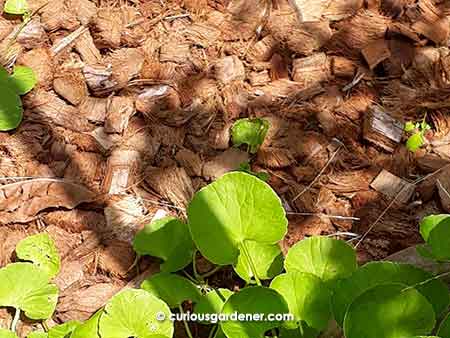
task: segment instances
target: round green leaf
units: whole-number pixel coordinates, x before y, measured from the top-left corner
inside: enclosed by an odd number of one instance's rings
[[[133,245],[135,251],[140,255],[148,255],[160,258],[165,261],[161,266],[161,271],[166,272],[174,272],[182,269],[188,265],[192,260],[194,247],[187,225],[173,217],[165,217],[146,225],[143,230],[139,231],[134,238]]]
[[[167,305],[161,300],[149,293],[143,290],[133,289],[128,289],[116,294],[107,304],[99,320],[99,332],[101,337],[114,338],[125,338],[129,337],[142,338],[148,338],[157,335],[172,337],[174,330],[173,322],[170,321],[171,312]],[[156,319],[158,313],[164,315],[165,319],[161,322]]]
[[[0,338],[18,338],[16,334],[13,332],[9,330],[0,328]]]
[[[28,4],[26,0],[6,0],[4,7],[4,12],[9,13],[7,14],[20,15],[25,14],[28,10]]]
[[[14,263],[8,265],[0,270],[0,306],[7,306],[21,309],[28,318],[37,320],[50,318],[55,309],[58,297],[58,288],[53,284],[49,284],[49,278],[47,274],[31,263]]]
[[[431,248],[433,255],[439,260],[450,260],[450,218],[447,218],[437,224],[431,231],[428,238],[428,242]]]
[[[409,137],[406,143],[406,145],[407,149],[413,152],[417,151],[424,143],[424,139],[422,133],[416,133]]]
[[[28,338],[48,338],[48,334],[45,332],[37,331],[33,331],[35,332],[31,332],[27,337]]]
[[[331,292],[326,286],[324,282],[316,276],[309,273],[292,272],[276,276],[271,283],[270,287],[276,290],[283,296],[287,303],[289,308],[289,312],[295,316],[294,321],[287,321],[284,326],[289,329],[294,329],[302,326],[301,322],[305,322],[311,328],[321,330],[326,328],[331,317]]]
[[[196,193],[188,209],[189,227],[193,239],[203,256],[215,264],[222,265],[235,264],[238,257],[240,247],[244,241],[254,241],[273,245],[283,238],[287,230],[287,220],[280,199],[268,184],[253,176],[242,172],[232,172],[225,175]]]
[[[447,287],[441,280],[436,279],[432,279],[432,274],[409,264],[405,264],[389,262],[371,262],[366,264],[354,272],[351,277],[337,282],[332,300],[334,316],[337,322],[342,325],[346,311],[354,300],[366,291],[382,284],[399,283],[409,286],[416,286],[416,289],[424,296],[433,307],[436,314],[439,315],[446,310],[450,302],[450,299]],[[422,285],[418,284],[428,280],[430,281]]]
[[[163,273],[158,273],[148,278],[141,284],[141,288],[166,302],[170,308],[178,308],[184,301],[189,300],[197,302],[201,299],[201,294],[198,288],[194,284],[184,277],[175,274]]]
[[[447,218],[450,218],[450,214],[440,214],[436,215],[431,215],[424,217],[420,223],[420,232],[423,239],[427,242],[429,237],[430,232],[436,227],[439,223]]]
[[[30,261],[47,273],[50,278],[54,277],[59,273],[60,267],[60,257],[54,242],[47,233],[42,233],[30,236],[29,236],[19,242],[16,247],[16,251],[17,257],[21,260]]]
[[[413,288],[409,288],[405,285],[399,284],[383,284],[375,287],[367,291],[358,297],[350,306],[345,317],[344,324],[344,332],[346,338],[359,338],[363,337],[368,338],[401,338],[419,335],[426,335],[433,329],[435,322],[435,315],[432,306],[423,295]]]
[[[268,121],[263,119],[258,118],[252,119],[247,118],[243,118],[236,121],[233,125],[231,129],[232,139],[234,146],[239,146],[243,144],[249,145],[250,151],[252,153],[256,153],[259,147],[264,141],[266,135],[270,125]]]
[[[12,87],[18,95],[23,95],[27,93],[33,89],[37,82],[37,77],[33,71],[30,67],[22,66],[15,66],[13,73],[10,78],[10,83]]]
[[[51,328],[48,332],[48,338],[64,338],[74,331],[78,326],[82,323],[76,320],[71,320],[59,325],[55,326]]]
[[[0,131],[6,131],[14,129],[19,125],[22,120],[23,116],[22,104],[19,96],[10,88],[6,84],[0,83]]]
[[[227,289],[219,288],[221,289],[214,289],[210,291],[205,295],[202,295],[197,304],[195,305],[194,310],[195,313],[204,315],[211,314],[220,314],[225,303],[233,293],[233,292]],[[205,322],[205,324],[211,323],[210,320],[209,322]]]
[[[420,244],[415,247],[418,254],[424,258],[427,259],[433,260],[437,260],[437,259],[432,252],[431,246],[429,244],[425,243],[426,244]]]
[[[440,324],[437,332],[438,336],[444,338],[450,338],[450,312]]]
[[[72,333],[70,337],[71,338],[99,338],[98,330],[99,320],[103,312],[103,310],[99,310],[89,319],[77,327],[75,329]]]
[[[245,288],[234,294],[228,299],[223,308],[222,313],[230,315],[235,313],[243,315],[248,314],[287,314],[289,310],[285,301],[279,293],[272,289],[266,287],[258,286]],[[221,321],[220,324],[225,335],[230,338],[263,338],[265,332],[273,328],[279,327],[282,323],[281,321],[267,321],[263,320],[257,321],[235,320]]]
[[[283,269],[283,256],[280,247],[276,244],[270,244],[260,243],[253,241],[247,241],[246,245],[249,254],[256,268],[256,272],[260,280],[271,279],[280,273]],[[235,271],[244,281],[250,282],[254,276],[250,265],[243,251],[241,251],[238,258],[237,262],[234,266]]]
[[[404,127],[404,131],[407,132],[411,132],[415,130],[416,128],[414,123],[410,121],[409,121],[405,123]]]
[[[301,241],[291,247],[287,254],[285,261],[285,268],[287,272],[308,272],[317,276],[329,285],[332,285],[336,280],[349,277],[357,267],[356,255],[354,249],[344,241],[339,240],[328,237],[314,236]]]

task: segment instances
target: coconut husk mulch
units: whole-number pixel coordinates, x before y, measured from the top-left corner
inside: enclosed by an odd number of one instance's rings
[[[12,261],[15,244],[29,234],[46,231],[55,239],[62,258],[62,270],[57,280],[61,295],[53,321],[85,320],[113,295],[142,277],[133,265],[135,257],[130,244],[134,234],[157,213],[184,217],[187,204],[197,190],[249,159],[254,171],[267,171],[270,175],[269,183],[281,197],[289,218],[289,232],[281,245],[284,251],[307,235],[335,235],[356,244],[360,262],[381,259],[420,242],[418,220],[431,213],[450,212],[450,102],[449,3],[436,0],[251,0],[97,0],[27,0],[35,16],[17,36],[20,18],[0,17],[0,61],[6,68],[14,64],[31,66],[38,76],[37,87],[23,98],[24,120],[17,130],[0,134],[0,266]],[[257,154],[251,155],[229,143],[232,123],[241,117],[260,117],[270,121],[269,133]],[[404,122],[421,120],[425,117],[433,129],[426,134],[426,145],[414,154],[405,149]],[[212,277],[215,284],[239,285],[239,280],[227,269]],[[156,272],[158,263],[146,258],[138,263],[139,271]],[[33,324],[25,322],[19,327],[19,334],[25,337]],[[0,322],[10,322],[10,313],[0,312]]]

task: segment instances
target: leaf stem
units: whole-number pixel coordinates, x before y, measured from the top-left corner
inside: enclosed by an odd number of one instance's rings
[[[262,286],[262,284],[259,278],[258,277],[256,267],[250,255],[247,247],[244,240],[241,243],[241,248],[249,263],[250,269],[251,269],[256,282],[258,286]]]
[[[188,324],[185,319],[183,315],[183,319],[182,319],[184,324],[186,333],[189,338],[193,338],[193,336],[190,329]],[[182,306],[181,303],[178,307],[181,314],[184,314],[184,311]]]
[[[219,325],[214,325],[211,329],[209,334],[208,337],[209,338],[213,338],[217,330],[218,326]]]
[[[18,322],[20,318],[20,314],[21,312],[19,308],[15,308],[15,314],[13,320],[11,324],[11,331],[16,332],[16,327]]]
[[[196,248],[193,252],[193,258],[192,262],[194,277],[196,280],[200,282],[203,281],[203,280],[200,274],[198,273],[197,269],[196,260],[197,252]]]
[[[222,268],[222,266],[218,266],[213,269],[199,276],[203,279],[204,279],[211,276],[217,272]]]

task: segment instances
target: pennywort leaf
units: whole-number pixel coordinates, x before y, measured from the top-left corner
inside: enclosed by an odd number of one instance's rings
[[[50,318],[55,309],[58,296],[58,288],[53,284],[49,284],[49,278],[47,274],[36,266],[30,263],[14,263],[8,265],[0,270],[0,306],[4,306],[17,308],[23,311],[28,318],[37,320]]]
[[[99,332],[101,337],[116,338],[132,337],[139,338],[147,338],[159,335],[163,337],[172,337],[174,330],[173,324],[170,320],[170,310],[166,303],[145,290],[129,289],[120,292],[113,297],[105,307],[104,311],[99,320]],[[162,313],[166,319],[160,321],[156,319],[158,313]]]
[[[9,330],[0,328],[0,338],[18,338],[16,334],[13,332]]]
[[[26,0],[7,0],[5,3],[4,8],[4,12],[14,15],[21,15],[25,14],[28,10],[28,4]]]
[[[414,122],[409,121],[405,123],[404,127],[404,131],[407,132],[411,132],[415,130],[416,129],[415,124]]]
[[[326,286],[324,282],[316,276],[309,273],[292,272],[280,275],[274,278],[270,286],[281,294],[287,302],[289,308],[289,312],[295,316],[295,321],[286,321],[285,327],[291,329],[302,327],[302,322],[305,322],[309,327],[320,331],[326,328],[331,317],[331,292]]]
[[[35,332],[31,332],[27,337],[28,338],[48,338],[48,334],[46,332],[38,331],[33,331]],[[1,338],[1,334],[0,336]]]
[[[407,139],[406,145],[407,149],[413,152],[417,151],[419,149],[423,146],[424,142],[424,139],[422,133],[419,132],[419,133],[414,134]]]
[[[219,265],[236,264],[240,249],[244,242],[251,241],[268,244],[274,244],[283,238],[287,230],[287,220],[280,199],[268,184],[253,176],[240,172],[232,172],[225,175],[196,193],[188,208],[188,223],[193,240],[202,255],[210,261]]]
[[[201,294],[198,288],[194,284],[184,277],[175,274],[165,273],[158,273],[148,278],[141,284],[141,288],[161,299],[168,304],[170,308],[178,308],[184,301],[189,300],[196,302],[200,300]]]
[[[70,320],[62,324],[52,327],[48,332],[48,338],[65,338],[71,333],[79,326],[80,326],[81,322],[74,320]]]
[[[23,116],[22,103],[19,96],[15,92],[14,90],[4,83],[0,83],[0,131],[8,131],[14,129],[19,125],[22,120]]]
[[[143,230],[139,231],[134,238],[133,245],[134,250],[140,255],[148,255],[160,258],[164,261],[161,265],[161,271],[166,272],[174,272],[182,269],[192,261],[194,247],[189,230],[186,224],[173,217],[165,217],[146,225]]]
[[[440,324],[437,333],[437,335],[442,338],[450,338],[450,313],[449,313]]]
[[[204,296],[203,294],[196,305],[195,303],[194,312],[198,314],[220,314],[225,303],[233,293],[233,292],[227,289],[220,288],[218,289],[214,289],[210,291]],[[209,322],[205,323],[208,324]]]
[[[19,242],[16,247],[16,252],[18,259],[26,261],[30,261],[45,272],[46,272],[51,279],[59,273],[61,261],[56,246],[54,242],[47,233],[41,233],[35,235],[29,236]]]
[[[338,240],[332,238],[320,236],[314,236],[301,241],[291,247],[287,254],[284,265],[287,272],[306,272],[314,274],[325,282],[331,287],[337,280],[349,277],[357,267],[356,255],[354,249],[344,241]]]
[[[22,66],[15,66],[13,73],[10,78],[10,83],[12,87],[18,95],[23,95],[27,93],[33,89],[37,82],[37,78],[34,72],[30,67]]]
[[[259,147],[263,142],[268,130],[270,125],[268,121],[264,119],[257,118],[253,119],[245,118],[236,121],[233,125],[231,129],[232,141],[235,146],[239,146],[243,144],[247,144],[251,153],[256,153]]]
[[[222,312],[230,315],[234,313],[266,315],[271,314],[285,314],[289,313],[288,307],[282,296],[276,291],[267,287],[258,286],[245,288],[231,296],[224,305]],[[256,321],[230,321],[222,321],[220,324],[223,331],[227,337],[232,338],[236,337],[243,338],[264,338],[264,333],[269,330],[277,327],[281,325],[282,321],[266,321],[262,320]]]
[[[422,294],[413,288],[409,288],[403,284],[385,284],[374,287],[360,295],[350,306],[345,316],[344,325],[345,338],[377,338],[381,337],[388,338],[401,338],[413,336],[427,335],[433,329],[435,322],[435,315],[432,306]]]
[[[436,215],[430,215],[423,218],[419,225],[422,238],[426,241],[428,241],[429,235],[430,233],[439,223],[448,218],[450,218],[450,214],[438,214]]]
[[[98,331],[99,320],[103,312],[103,310],[99,310],[89,319],[80,325],[76,327],[70,336],[70,338],[99,338]]]
[[[443,261],[450,260],[450,241],[448,240],[450,237],[450,218],[446,218],[440,222],[432,229],[430,233],[427,241],[431,249],[432,253],[437,260],[441,260]]]

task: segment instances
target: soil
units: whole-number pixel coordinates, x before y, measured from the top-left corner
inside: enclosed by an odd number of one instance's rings
[[[197,190],[249,159],[253,170],[269,172],[269,183],[279,195],[289,216],[289,233],[281,244],[284,251],[307,235],[333,235],[356,244],[360,262],[378,260],[421,242],[417,224],[425,214],[450,212],[450,41],[449,2],[438,0],[192,0],[51,0],[27,0],[31,9],[37,13],[6,51],[22,20],[7,16],[0,18],[0,62],[7,67],[14,63],[31,67],[38,76],[38,86],[23,98],[24,119],[18,130],[0,134],[0,267],[12,261],[16,242],[30,234],[45,231],[55,240],[62,258],[62,270],[57,280],[61,294],[53,322],[86,319],[121,289],[135,285],[144,276],[157,271],[159,263],[149,258],[141,259],[136,270],[131,242],[133,235],[159,212],[184,218],[187,204]],[[271,126],[263,145],[255,156],[231,146],[230,126],[241,117],[267,118]],[[414,153],[406,150],[403,124],[407,121],[420,121],[424,118],[433,127],[426,135],[426,145]],[[240,281],[226,268],[212,277],[212,283],[238,288]],[[34,324],[23,320],[18,329],[19,335],[25,337]],[[0,312],[0,326],[11,321],[9,312]]]

